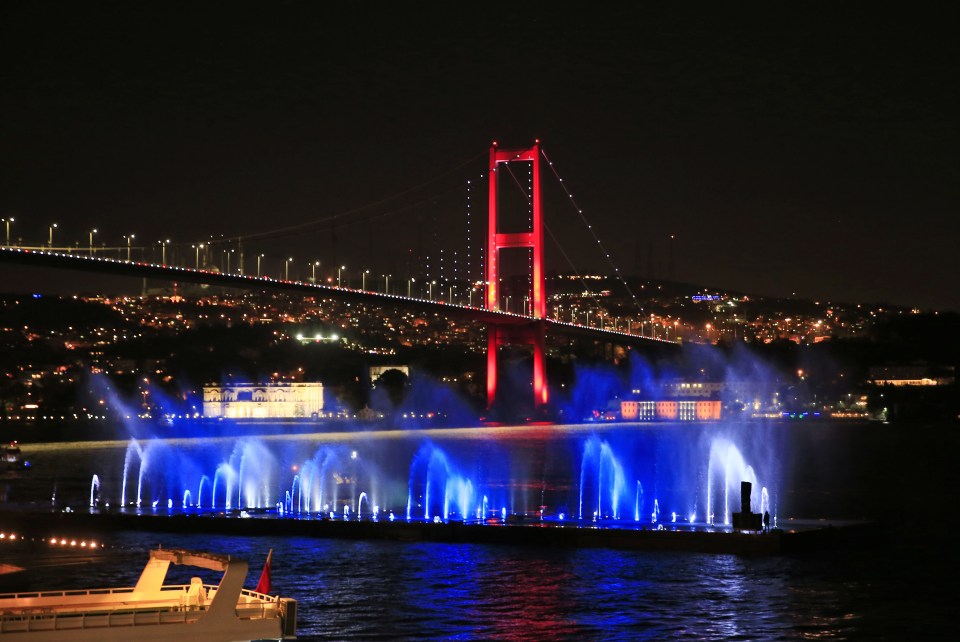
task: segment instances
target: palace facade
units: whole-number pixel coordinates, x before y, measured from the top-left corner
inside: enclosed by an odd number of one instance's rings
[[[323,409],[323,385],[319,383],[281,383],[251,384],[246,383],[217,386],[208,385],[203,387],[203,417],[218,418],[308,418],[321,416]]]

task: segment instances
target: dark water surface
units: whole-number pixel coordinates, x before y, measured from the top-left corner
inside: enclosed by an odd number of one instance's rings
[[[37,543],[0,544],[0,561],[28,567],[29,571],[0,578],[0,591],[134,584],[149,550],[157,545],[232,553],[251,560],[250,585],[254,584],[268,549],[273,548],[274,591],[298,599],[300,638],[340,640],[492,639],[511,640],[558,639],[578,640],[687,639],[735,640],[856,639],[910,640],[951,638],[955,627],[954,606],[958,593],[956,490],[958,486],[956,427],[937,428],[819,424],[779,426],[774,456],[782,462],[774,484],[785,523],[792,517],[833,520],[868,518],[880,522],[889,538],[882,547],[767,557],[478,545],[320,540],[280,536],[264,538],[130,532],[104,533],[102,554],[70,557]],[[92,472],[99,471],[106,487],[123,457],[124,444],[37,447],[32,454],[38,475],[29,480],[1,481],[7,503],[50,502],[55,480],[58,506],[84,507]],[[557,478],[551,484],[565,488],[560,470],[577,465],[577,450],[545,434],[520,439],[520,451],[537,463],[523,466],[541,485],[545,470]],[[432,437],[452,451],[502,452],[486,443],[490,434],[465,435],[449,440]],[[408,435],[386,450],[409,463]],[[607,435],[612,444],[627,439],[615,430]],[[676,461],[677,453],[667,452],[666,461]],[[761,452],[745,443],[744,452]]]
[[[591,549],[566,550],[484,545],[339,541],[292,538],[251,538],[128,532],[106,535],[104,553],[89,564],[68,566],[46,547],[6,546],[5,558],[37,567],[16,580],[12,575],[0,583],[4,590],[134,585],[148,550],[155,545],[230,552],[251,560],[250,585],[255,582],[267,548],[273,547],[273,591],[298,599],[300,636],[304,639],[356,640],[439,639],[569,640],[632,639],[792,640],[801,639],[936,639],[951,632],[954,622],[950,604],[956,597],[954,580],[934,578],[937,554],[915,550],[850,551],[758,558],[719,555],[629,552]],[[187,582],[189,577],[171,571],[171,580]]]

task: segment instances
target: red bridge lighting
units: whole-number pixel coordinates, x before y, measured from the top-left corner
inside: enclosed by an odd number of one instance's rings
[[[500,326],[491,323],[488,330],[487,377],[487,397],[488,407],[492,406],[496,397],[497,383],[497,348],[502,345],[522,343],[533,345],[533,374],[534,404],[538,408],[546,404],[548,393],[545,372],[545,325],[543,320],[546,316],[545,281],[543,267],[543,241],[544,237],[541,200],[540,167],[539,138],[531,148],[516,150],[500,150],[494,141],[490,151],[489,206],[486,278],[487,288],[485,303],[486,310],[499,311],[499,250],[507,248],[532,248],[532,304],[531,315],[537,320],[526,326]],[[532,228],[529,232],[509,233],[500,233],[497,228],[498,220],[498,164],[514,161],[532,162]]]

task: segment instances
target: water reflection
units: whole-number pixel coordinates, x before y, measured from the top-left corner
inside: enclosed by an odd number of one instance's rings
[[[250,561],[248,584],[255,582],[269,547],[273,549],[273,590],[298,599],[300,640],[439,639],[566,640],[636,639],[779,640],[822,639],[920,639],[950,630],[952,609],[946,607],[946,585],[930,579],[929,566],[917,566],[918,559],[877,558],[872,550],[799,557],[745,558],[722,555],[546,549],[487,545],[349,541],[278,537],[269,538],[128,532],[106,535],[104,549],[82,553],[40,545],[4,548],[4,561],[32,569],[19,579],[4,575],[0,591],[132,586],[146,558],[146,550],[157,545],[233,553]],[[171,567],[170,581],[186,583],[196,568]]]
[[[798,557],[750,558],[710,555],[523,548],[500,546],[318,540],[277,536],[268,538],[116,532],[103,538],[110,552],[78,567],[47,551],[22,556],[35,570],[25,576],[3,578],[2,590],[132,585],[141,569],[147,548],[158,544],[237,554],[250,560],[253,584],[269,548],[274,548],[275,591],[298,599],[301,639],[760,639],[944,639],[952,631],[956,529],[950,526],[922,528],[911,522],[897,535],[916,545],[891,547],[890,551],[855,550]],[[286,468],[291,461],[308,461],[324,444],[342,454],[357,450],[367,469],[356,468],[356,490],[336,496],[357,506],[359,493],[407,498],[410,461],[426,438],[444,448],[463,476],[479,480],[477,496],[525,510],[547,504],[549,512],[578,506],[584,443],[595,434],[610,445],[632,490],[619,513],[650,512],[656,500],[664,518],[689,500],[688,471],[698,471],[693,486],[703,489],[716,480],[713,506],[720,506],[724,463],[717,458],[712,475],[700,456],[718,436],[732,441],[759,478],[764,477],[777,449],[777,431],[754,425],[743,430],[697,429],[676,440],[651,429],[598,431],[565,427],[545,431],[478,430],[360,436],[347,434],[262,440],[277,461],[277,487],[287,493],[295,472]],[[828,427],[813,427],[791,432],[790,460],[819,463],[814,467],[799,465],[783,496],[818,511],[851,516],[866,502],[877,513],[901,515],[903,507],[930,516],[949,503],[949,493],[956,487],[955,434],[947,447],[932,450],[914,444],[912,432],[844,426],[835,428],[846,445],[827,450],[816,436]],[[123,475],[126,443],[30,445],[31,475],[5,486],[9,501],[78,506],[89,506],[95,473],[100,500],[117,503],[126,476],[130,500],[135,496],[136,465]],[[182,471],[209,477],[202,489],[203,504],[212,499],[212,482],[204,461],[229,462],[234,441],[167,441],[157,461],[204,463]],[[942,473],[917,495],[908,495],[903,478],[874,489],[868,470],[897,474],[905,451]],[[364,476],[375,470],[385,479],[376,489],[361,487]],[[22,565],[11,550],[0,551],[4,562]],[[170,483],[170,496],[183,501],[181,489]],[[705,514],[705,496],[689,508]],[[587,476],[594,480],[596,470],[610,467],[587,465]],[[863,456],[882,447],[886,459]],[[729,469],[738,468],[740,459],[730,456]],[[323,476],[324,497],[333,476]],[[158,499],[152,492],[143,495],[143,503]],[[643,477],[651,462],[657,474]],[[836,503],[852,496],[857,502]],[[199,502],[199,477],[194,492]]]

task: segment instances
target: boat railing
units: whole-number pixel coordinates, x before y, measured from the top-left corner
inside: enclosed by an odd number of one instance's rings
[[[6,613],[0,617],[0,633],[49,631],[145,625],[168,624],[198,621],[204,612],[206,607],[193,610],[184,610],[164,608],[119,607],[115,609],[72,612],[56,611],[46,612],[42,611],[25,612],[20,614]]]
[[[134,589],[131,587],[121,587],[119,588],[90,589],[60,590],[36,592],[26,592],[0,593],[0,603],[5,600],[17,600],[37,598],[58,598],[78,596],[97,595],[107,595],[127,593],[132,593]]]
[[[242,589],[236,610],[237,617],[241,619],[268,619],[283,616],[280,597],[278,596],[271,596],[251,590],[246,589]]]
[[[191,622],[197,621],[205,614],[217,591],[218,586],[204,585],[208,598],[204,604],[188,604],[187,595],[191,585],[167,585],[159,592],[135,598],[133,588],[127,588],[25,592],[0,594],[0,634],[27,631],[46,631]],[[240,619],[251,620],[280,618],[284,615],[281,599],[243,588],[236,607],[236,616]],[[113,600],[89,600],[113,595]],[[19,605],[12,607],[13,600],[19,600]],[[118,602],[117,597],[130,599]]]

